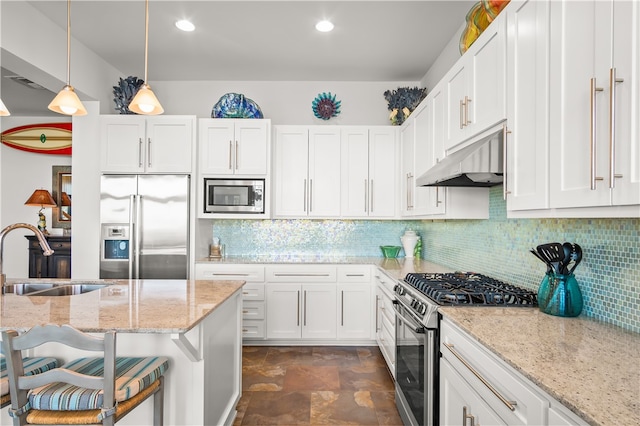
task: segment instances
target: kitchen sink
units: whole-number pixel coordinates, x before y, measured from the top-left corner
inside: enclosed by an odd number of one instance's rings
[[[65,284],[43,283],[17,283],[13,284],[8,284],[3,287],[3,294],[12,293],[17,295],[36,296],[66,296],[82,294],[101,289],[107,286],[109,284],[99,283],[83,283]]]

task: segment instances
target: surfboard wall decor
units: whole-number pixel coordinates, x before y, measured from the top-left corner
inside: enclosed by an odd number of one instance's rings
[[[37,153],[59,155],[72,155],[72,122],[64,123],[46,123],[27,125],[15,127],[2,132],[1,139],[2,143],[13,148],[25,151]]]

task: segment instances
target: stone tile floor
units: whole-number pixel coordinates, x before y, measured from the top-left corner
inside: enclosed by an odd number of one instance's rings
[[[280,347],[244,346],[243,351],[243,395],[237,407],[238,413],[235,425],[402,425],[394,400],[394,384],[381,353],[376,346],[358,347]]]

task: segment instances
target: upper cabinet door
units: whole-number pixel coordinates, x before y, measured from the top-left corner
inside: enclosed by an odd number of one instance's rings
[[[101,172],[106,173],[191,173],[193,157],[193,129],[195,121],[195,117],[180,116],[142,117],[136,116],[101,116]]]
[[[269,128],[270,120],[252,119],[200,119],[200,174],[217,175],[266,175],[268,170]]]
[[[340,142],[340,129],[336,127],[321,126],[323,127],[314,127],[309,130],[309,137],[308,212],[309,217],[340,217],[340,197],[341,176],[340,153],[341,149]]]
[[[341,215],[344,217],[368,217],[369,207],[369,132],[367,127],[349,127],[342,129],[341,136],[341,162],[342,166],[341,205]]]
[[[587,207],[640,204],[640,139],[638,131],[638,38],[638,3],[625,1],[551,2],[551,63],[550,192],[550,207]]]
[[[301,217],[307,215],[308,207],[307,191],[308,187],[308,157],[309,153],[308,138],[308,128],[304,126],[276,126],[276,134],[274,144],[275,149],[274,176],[274,190],[275,216],[282,217]]]
[[[504,133],[507,162],[503,187],[506,194],[508,210],[546,209],[549,205],[549,161],[548,157],[549,135],[549,2],[533,0],[512,0],[503,13],[507,13],[507,36],[508,55],[507,79],[508,105],[507,120],[509,133]]]
[[[101,133],[101,172],[126,173],[142,173],[145,171],[146,157],[146,135],[145,118],[137,116],[125,116],[111,115],[100,117]]]
[[[193,117],[177,117],[164,116],[160,117],[153,117],[147,118],[147,143],[146,172],[153,173],[191,173],[192,169],[193,131],[195,120]]]
[[[368,155],[369,163],[368,208],[369,217],[384,218],[394,218],[396,215],[397,198],[396,181],[397,172],[396,165],[396,129],[389,127],[374,127],[369,129],[369,144]]]

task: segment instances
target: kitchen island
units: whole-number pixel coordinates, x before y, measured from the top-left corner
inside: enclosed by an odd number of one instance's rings
[[[82,294],[67,296],[35,296],[8,294],[0,295],[0,329],[26,330],[38,324],[68,324],[86,332],[102,333],[108,330],[117,330],[117,356],[142,356],[161,355],[170,358],[170,366],[165,378],[165,423],[173,425],[231,424],[235,416],[235,407],[241,393],[241,333],[242,281],[178,280],[100,280],[90,282],[109,284],[103,288]],[[125,425],[148,424],[152,416],[152,401],[147,401],[118,423]],[[33,355],[53,355],[65,361],[79,355],[77,351],[57,346],[37,348]],[[6,408],[0,412],[0,424],[11,424]],[[46,280],[63,286],[69,280]],[[38,282],[38,280],[21,280],[20,282]]]

